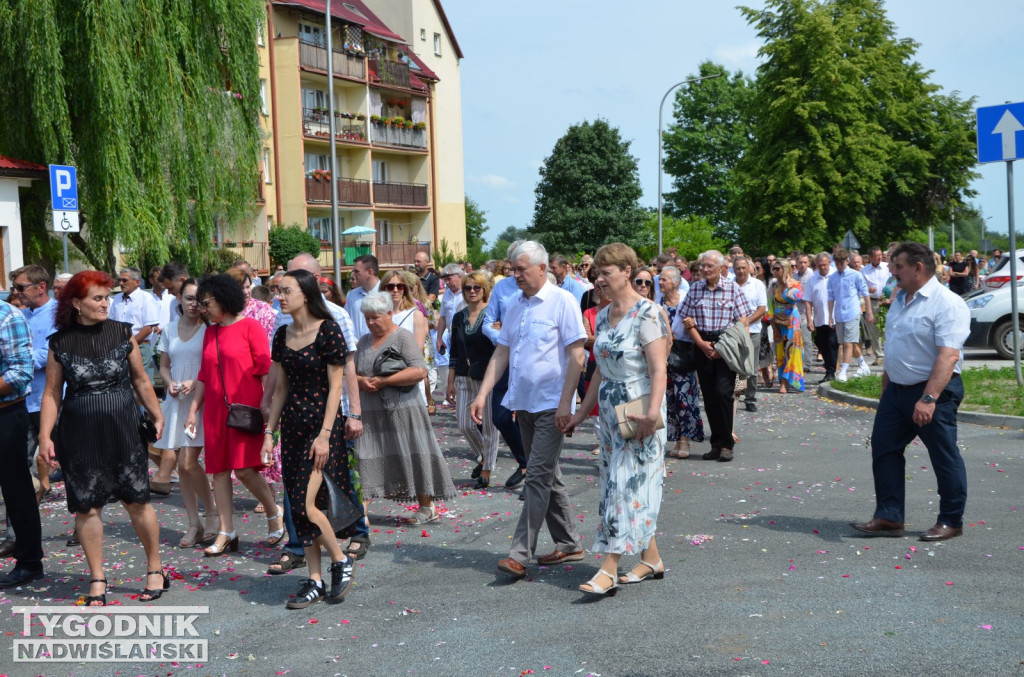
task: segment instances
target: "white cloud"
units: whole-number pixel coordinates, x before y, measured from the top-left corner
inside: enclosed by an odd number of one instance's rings
[[[738,68],[746,71],[753,70],[758,64],[759,60],[757,55],[758,51],[763,44],[759,41],[752,41],[742,45],[723,46],[716,49],[714,55],[716,60],[720,62],[725,66],[732,69]]]
[[[472,175],[468,177],[469,182],[481,185],[494,190],[510,190],[516,185],[508,179],[502,176],[494,174],[485,174],[480,176],[476,176]]]

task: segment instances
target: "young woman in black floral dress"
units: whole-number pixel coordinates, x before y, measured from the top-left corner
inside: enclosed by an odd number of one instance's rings
[[[340,408],[345,360],[353,358],[340,330],[323,301],[316,276],[302,270],[290,271],[280,280],[277,294],[283,312],[290,314],[294,321],[275,333],[271,352],[276,381],[262,453],[265,461],[272,458],[274,444],[273,431],[281,422],[281,455],[283,482],[288,493],[295,529],[304,546],[309,573],[296,596],[286,604],[289,609],[305,608],[318,601],[341,602],[351,586],[353,562],[343,551],[336,534],[363,517],[362,507],[347,498],[350,480],[346,435],[356,438],[362,431],[361,422],[341,415]],[[330,556],[331,590],[326,593],[321,572],[321,548],[325,548]],[[328,492],[328,483],[333,483],[340,491]]]

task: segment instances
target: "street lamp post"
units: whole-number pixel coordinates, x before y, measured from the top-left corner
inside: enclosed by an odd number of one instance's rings
[[[662,189],[663,167],[662,155],[663,153],[663,138],[662,134],[663,120],[663,107],[666,100],[669,95],[673,90],[682,85],[722,76],[724,73],[716,73],[710,75],[687,79],[671,86],[666,92],[661,101],[659,108],[659,119],[658,134],[659,138],[658,161],[658,253],[660,254],[663,250],[663,196]]]

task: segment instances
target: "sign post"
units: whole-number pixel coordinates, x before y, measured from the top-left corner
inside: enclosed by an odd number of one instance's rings
[[[53,231],[62,234],[63,246],[64,272],[69,272],[67,237],[68,232],[80,232],[79,219],[79,207],[77,191],[77,172],[75,167],[50,164],[49,169],[53,226]]]
[[[999,106],[990,106],[977,109],[978,163],[1005,162],[1007,172],[1008,220],[1010,259],[1011,305],[1015,373],[1018,386],[1024,387],[1024,376],[1022,376],[1017,274],[1018,257],[1016,252],[1013,173],[1013,162],[1024,157],[1024,135],[1020,136],[1022,143],[1018,144],[1018,135],[1024,131],[1024,103],[1009,103]]]

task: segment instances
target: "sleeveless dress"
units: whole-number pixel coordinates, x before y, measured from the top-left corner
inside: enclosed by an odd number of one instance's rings
[[[147,453],[138,433],[140,414],[132,389],[128,357],[136,347],[132,340],[131,324],[107,320],[90,326],[75,324],[52,335],[49,346],[62,368],[66,387],[53,439],[57,458],[63,470],[69,512],[80,513],[104,506],[110,496],[128,503],[148,503],[150,499]]]
[[[670,334],[660,307],[648,299],[642,299],[612,328],[608,319],[611,305],[598,313],[594,351],[602,376],[599,392],[600,489],[601,493],[599,508],[600,522],[591,551],[627,554],[638,553],[646,549],[655,535],[662,496],[663,464],[667,434],[664,428],[643,439],[624,440],[619,432],[614,406],[651,394],[651,386],[644,348],[649,343]],[[661,404],[662,419],[666,416],[665,400]]]
[[[160,335],[159,352],[168,354],[170,361],[170,371],[173,382],[180,382],[196,379],[201,367],[203,342],[206,326],[201,323],[190,340],[184,341],[179,337],[179,320],[173,320]],[[163,436],[154,444],[154,448],[175,450],[185,447],[204,447],[203,423],[202,416],[197,416],[196,427],[196,437],[192,439],[185,435],[184,424],[195,393],[173,397],[168,394],[161,405],[165,421]]]
[[[287,492],[296,534],[305,547],[311,546],[315,538],[321,535],[320,529],[307,518],[306,503],[309,482],[313,469],[313,459],[309,457],[310,446],[321,430],[329,392],[328,365],[343,365],[348,350],[340,328],[334,320],[323,320],[313,342],[297,351],[289,348],[286,342],[287,327],[281,327],[275,334],[272,350],[272,360],[280,364],[288,380],[289,391],[281,419],[281,461],[284,486]],[[329,456],[322,472],[341,490],[344,506],[332,505],[332,526],[338,533],[363,517],[362,506],[353,504],[347,497],[351,494],[348,447],[345,438],[345,420],[340,405],[329,437]],[[323,482],[318,493],[317,505],[325,505],[328,501],[328,487]]]

